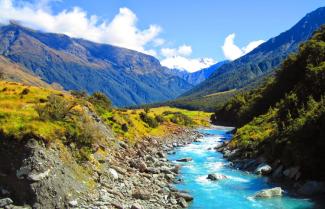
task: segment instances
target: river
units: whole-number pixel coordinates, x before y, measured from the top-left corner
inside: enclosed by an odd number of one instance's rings
[[[257,199],[251,198],[253,194],[262,189],[271,188],[277,186],[267,182],[267,178],[255,175],[231,168],[228,161],[223,158],[222,154],[211,149],[224,140],[229,140],[232,136],[226,133],[230,130],[226,127],[219,127],[212,129],[201,129],[200,132],[206,134],[199,142],[195,142],[186,146],[177,148],[174,153],[168,156],[169,160],[173,161],[182,165],[180,176],[183,182],[175,185],[178,189],[188,191],[194,197],[194,201],[190,205],[189,209],[247,209],[252,208],[275,209],[306,209],[314,207],[312,201],[305,199],[300,199],[288,196],[285,192],[283,197],[255,200]],[[214,173],[223,174],[229,178],[214,182],[207,179],[207,174]],[[193,159],[191,162],[176,162],[177,159],[184,158],[189,157]]]

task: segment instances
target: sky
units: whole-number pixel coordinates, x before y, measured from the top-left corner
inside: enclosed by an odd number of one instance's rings
[[[88,39],[96,42],[110,44],[135,50],[152,55],[159,59],[163,65],[172,68],[177,68],[193,72],[225,59],[234,60],[252,50],[260,44],[290,28],[309,12],[325,5],[324,0],[274,0],[270,1],[252,0],[199,0],[70,0],[0,0],[0,23],[6,24],[13,19],[21,23],[22,25],[47,32],[63,33],[73,37]]]

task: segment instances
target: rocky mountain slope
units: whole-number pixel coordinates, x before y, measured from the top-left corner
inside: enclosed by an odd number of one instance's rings
[[[257,80],[262,78],[266,75],[275,70],[290,53],[297,51],[300,44],[310,38],[314,31],[318,29],[323,24],[325,24],[325,7],[322,7],[308,14],[295,25],[287,31],[282,33],[278,36],[273,38],[262,44],[251,52],[246,55],[220,67],[220,69],[215,72],[205,81],[184,94],[182,95],[185,97],[197,97],[234,89],[238,89],[244,87]]]
[[[193,86],[177,76],[170,74],[154,57],[130,50],[109,45],[95,43],[79,39],[74,39],[64,35],[44,33],[19,26],[13,23],[0,28],[0,54],[13,62],[23,66],[49,84],[56,83],[60,84],[65,90],[84,90],[90,93],[97,91],[101,91],[111,98],[114,105],[121,106],[127,106],[162,101],[174,98],[178,96]]]
[[[41,79],[41,78],[35,75],[21,66],[12,62],[6,58],[2,56],[0,56],[0,75],[1,79],[2,79],[23,83],[29,85],[30,85],[49,88],[52,87],[56,88],[54,87],[60,88],[60,86],[58,85],[50,85],[42,80]]]

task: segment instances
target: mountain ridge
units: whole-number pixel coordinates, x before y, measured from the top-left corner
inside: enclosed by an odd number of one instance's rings
[[[312,12],[309,13],[288,30],[262,44],[249,53],[233,61],[222,66],[219,70],[215,72],[205,81],[182,95],[181,97],[195,97],[228,90],[241,88],[253,81],[254,79],[258,79],[266,74],[271,72],[279,66],[280,64],[290,53],[298,50],[299,44],[311,37],[312,33],[322,25],[325,23],[325,7],[321,7]]]
[[[84,90],[90,93],[97,91],[103,92],[112,99],[113,103],[118,106],[128,106],[146,103],[162,101],[174,98],[193,87],[182,79],[168,72],[155,57],[138,52],[106,44],[100,44],[81,39],[75,39],[61,34],[45,33],[23,27],[16,24],[9,25],[0,27],[0,54],[12,61],[21,65],[30,71],[39,76],[45,81],[50,84],[54,82],[58,83],[67,90]]]

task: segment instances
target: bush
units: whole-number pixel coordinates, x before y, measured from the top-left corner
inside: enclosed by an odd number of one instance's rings
[[[124,123],[124,125],[123,123],[121,127],[122,131],[127,132],[128,131],[128,127],[127,124]]]
[[[101,111],[106,110],[107,110],[111,109],[112,105],[112,104],[109,98],[104,94],[100,92],[94,92],[88,99],[88,101],[92,103],[92,104],[96,106],[97,110]]]
[[[165,122],[165,118],[163,116],[159,115],[157,115],[156,117],[155,115],[155,119],[158,123],[162,123]]]
[[[63,120],[67,116],[71,109],[74,105],[66,100],[62,97],[54,94],[52,94],[48,96],[47,104],[46,102],[45,106],[37,105],[35,108],[41,120],[49,120],[47,119],[56,120]]]
[[[77,98],[86,98],[87,97],[87,93],[84,91],[73,90],[69,92],[72,93],[70,94]]]
[[[156,119],[147,115],[147,113],[141,112],[140,114],[140,118],[141,120],[149,125],[149,127],[154,128],[158,127],[159,124],[158,123]]]
[[[183,125],[187,126],[192,125],[193,125],[193,120],[189,117],[188,116],[183,114],[184,113],[176,112],[175,112],[170,120],[172,120],[170,121],[176,124]]]
[[[30,91],[28,88],[24,88],[20,94],[23,95],[27,95]]]

